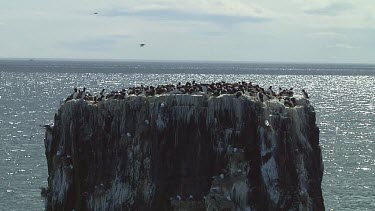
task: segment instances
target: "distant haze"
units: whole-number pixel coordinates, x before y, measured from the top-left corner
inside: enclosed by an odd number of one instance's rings
[[[300,0],[136,0],[68,0],[62,1],[18,0],[16,1],[2,1],[0,9],[0,47],[1,45],[0,58],[54,58],[77,59],[176,60],[229,61],[280,62],[353,63],[374,63],[375,49],[375,4],[373,0],[316,0],[312,1]],[[146,43],[145,47],[140,47],[140,43]]]

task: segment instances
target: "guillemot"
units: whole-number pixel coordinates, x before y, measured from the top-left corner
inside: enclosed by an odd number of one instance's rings
[[[272,89],[272,86],[271,86],[267,89],[267,93],[272,96],[273,96],[274,93]]]
[[[42,127],[46,129],[46,131],[51,132],[52,132],[53,128],[53,125],[43,125]]]
[[[139,96],[150,97],[157,95],[174,94],[208,95],[211,97],[217,97],[221,95],[233,95],[238,98],[243,95],[246,96],[250,96],[254,97],[261,102],[265,102],[272,99],[277,99],[279,103],[289,107],[294,107],[296,104],[295,99],[292,99],[293,95],[293,87],[286,89],[279,88],[277,93],[272,90],[272,86],[269,86],[267,90],[256,84],[252,85],[252,82],[244,82],[246,81],[230,83],[224,81],[207,83],[199,83],[194,80],[191,82],[187,82],[184,84],[180,82],[176,84],[163,84],[155,86],[146,86],[142,85],[124,88],[119,91],[114,90],[106,94],[104,88],[98,95],[92,96],[83,86],[83,91],[74,88],[74,93],[69,96],[65,101],[66,102],[72,99],[83,99],[87,101],[90,101],[95,104],[100,101],[107,99],[123,100],[129,97]],[[160,108],[164,109],[166,102],[160,102]],[[302,90],[303,95],[305,98],[309,98],[306,91]]]
[[[261,102],[263,102],[263,94],[260,92],[258,92],[257,95],[258,100]]]
[[[72,99],[76,99],[77,98],[79,93],[78,94],[77,88],[74,88],[74,92],[72,96]]]
[[[302,91],[303,95],[307,100],[309,97],[307,93],[303,88]]]
[[[82,92],[80,94],[80,99],[84,99],[86,96],[86,88],[84,87]]]

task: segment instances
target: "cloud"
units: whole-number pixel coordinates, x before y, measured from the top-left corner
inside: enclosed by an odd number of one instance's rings
[[[354,46],[349,44],[343,43],[335,43],[337,44],[329,45],[328,44],[327,48],[333,48],[348,49],[357,49],[361,48],[358,46]]]
[[[221,0],[213,1],[210,0],[206,1],[194,1],[188,0],[183,3],[167,0],[162,3],[158,2],[158,3],[142,5],[141,3],[129,5],[126,7],[118,7],[102,11],[100,14],[109,17],[131,17],[144,18],[150,20],[161,20],[184,21],[202,21],[223,23],[244,22],[253,22],[257,23],[271,20],[272,19],[269,13],[262,8],[244,1],[240,0],[230,2]]]
[[[318,8],[306,10],[304,12],[311,15],[318,15],[331,16],[335,16],[339,14],[340,13],[350,10],[354,8],[354,5],[349,3],[333,3],[326,6]]]
[[[329,39],[340,40],[338,39],[342,40],[347,39],[347,36],[343,34],[335,32],[313,32],[315,33],[311,33],[307,35],[308,37],[316,39]]]
[[[237,16],[233,15],[213,14],[205,14],[190,12],[181,11],[173,10],[169,10],[160,10],[138,11],[114,10],[106,13],[105,16],[110,16],[114,17],[117,16],[138,17],[142,17],[151,20],[157,19],[160,20],[186,21],[197,21],[195,20],[201,21],[218,22],[222,23],[243,22],[262,22],[270,20],[269,18],[258,17],[254,16]]]

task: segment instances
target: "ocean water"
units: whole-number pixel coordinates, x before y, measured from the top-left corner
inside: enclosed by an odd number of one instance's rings
[[[182,82],[195,80],[199,82],[209,82],[225,80],[230,82],[246,80],[266,87],[270,86],[288,88],[293,86],[296,91],[306,88],[317,113],[317,122],[320,129],[320,140],[325,168],[322,185],[326,209],[345,210],[375,210],[375,70],[375,65],[317,64],[233,63],[124,62],[104,61],[41,61],[1,60],[0,65],[0,210],[43,210],[45,204],[40,196],[40,187],[46,187],[48,175],[43,145],[44,131],[39,125],[51,123],[61,101],[71,94],[74,87],[85,87],[93,94],[97,94],[103,88],[110,90],[123,88],[140,84],[151,85]]]

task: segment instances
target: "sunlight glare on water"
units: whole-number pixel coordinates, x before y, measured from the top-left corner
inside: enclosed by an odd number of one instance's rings
[[[269,86],[287,88],[294,87],[297,93],[303,88],[307,90],[317,114],[317,122],[321,132],[320,138],[325,169],[322,186],[326,209],[345,210],[375,210],[375,153],[375,128],[374,91],[375,76],[331,75],[270,75],[248,74],[181,73],[181,74],[150,72],[152,73],[112,73],[32,72],[1,72],[0,85],[0,140],[2,140],[0,151],[0,206],[5,210],[42,210],[44,205],[40,195],[40,187],[47,187],[47,170],[43,144],[44,132],[40,125],[48,124],[53,121],[54,114],[63,100],[72,93],[74,87],[82,88],[86,87],[92,94],[96,95],[105,87],[108,91],[117,90],[135,85],[152,85],[183,82],[195,80],[199,82],[214,82],[224,80],[229,82],[242,81],[250,81],[265,87]],[[200,66],[192,66],[190,71],[195,71]],[[175,69],[190,69],[185,66],[179,66]]]

